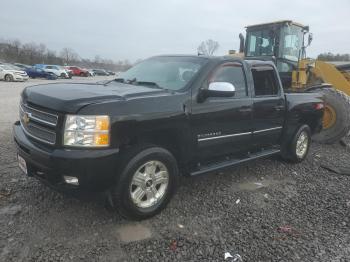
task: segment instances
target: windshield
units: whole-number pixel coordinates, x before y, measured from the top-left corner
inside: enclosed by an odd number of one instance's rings
[[[14,70],[18,70],[22,71],[23,69],[17,66],[13,65],[10,65],[8,66]]]
[[[247,49],[246,56],[273,56],[274,54],[274,48],[275,44],[273,31],[268,29],[263,29],[265,30],[253,31],[247,32]]]
[[[154,57],[143,61],[137,64],[136,65],[120,75],[120,79],[127,83],[130,82],[143,84],[141,82],[148,83],[154,83],[154,86],[175,91],[184,88],[186,85],[194,76],[205,63],[206,59],[194,57]]]
[[[16,67],[17,66],[8,65],[0,65],[0,69],[1,68],[5,70],[22,70]]]
[[[298,61],[300,51],[302,47],[303,33],[302,29],[299,27],[292,25],[293,26],[288,26],[283,28],[281,31],[280,52],[279,57],[284,58],[288,60],[294,61]]]

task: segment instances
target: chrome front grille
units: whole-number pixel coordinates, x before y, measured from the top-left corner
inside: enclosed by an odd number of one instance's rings
[[[41,142],[52,145],[56,144],[56,133],[55,128],[58,122],[58,115],[47,112],[40,110],[34,108],[23,104],[20,104],[20,119],[21,125],[26,134],[30,137]]]

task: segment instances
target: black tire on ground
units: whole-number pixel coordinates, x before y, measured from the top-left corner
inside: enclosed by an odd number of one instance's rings
[[[337,142],[349,133],[350,129],[350,97],[343,92],[332,88],[326,88],[322,89],[316,89],[315,91],[324,94],[324,100],[326,105],[328,104],[334,109],[336,113],[336,118],[335,123],[331,128],[323,129],[320,133],[313,135],[313,140],[320,143],[331,144]]]
[[[6,74],[4,78],[6,82],[10,82],[14,81],[13,76],[9,74],[7,74],[7,76]]]
[[[52,79],[56,77],[56,75],[52,73],[48,73],[45,78],[48,80]]]
[[[61,76],[60,74],[61,78],[67,78],[66,74],[62,73],[61,72]]]
[[[165,208],[177,188],[179,174],[176,160],[170,152],[163,148],[151,145],[144,145],[132,148],[125,153],[120,165],[120,169],[118,173],[118,178],[115,185],[111,190],[111,198],[114,208],[124,217],[129,219],[138,220],[149,218],[159,213],[163,209]],[[145,164],[150,161],[158,161],[165,165],[168,172],[168,183],[164,195],[154,204],[148,207],[139,207],[132,199],[131,193],[132,189],[132,181],[135,173]]]
[[[307,156],[311,143],[311,131],[308,125],[302,125],[297,131],[294,135],[290,142],[284,147],[286,148],[282,148],[282,153],[281,155],[284,160],[294,163],[298,163],[303,161]],[[305,146],[302,143],[302,141],[306,141]],[[302,148],[302,151],[298,151],[298,149]]]

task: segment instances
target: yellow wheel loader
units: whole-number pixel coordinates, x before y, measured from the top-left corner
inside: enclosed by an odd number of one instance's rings
[[[312,40],[312,35],[309,31],[309,27],[289,20],[285,20],[276,22],[246,26],[246,38],[240,33],[240,47],[239,54],[232,54],[235,52],[230,52],[230,54],[243,56],[247,59],[272,60],[275,64],[278,70],[283,85],[286,92],[296,92],[301,91],[318,92],[323,94],[325,103],[325,107],[322,132],[315,136],[314,140],[324,143],[333,143],[338,141],[349,133],[350,127],[350,62],[346,63],[333,63],[310,59],[306,58],[306,49],[310,44]]]

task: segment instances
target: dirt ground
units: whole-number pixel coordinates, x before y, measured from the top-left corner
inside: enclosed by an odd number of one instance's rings
[[[50,82],[45,80],[30,80],[25,83],[10,83],[0,82],[0,261],[215,261],[225,261],[224,254],[228,252],[242,261],[350,261],[350,176],[336,174],[321,167],[321,163],[344,167],[349,165],[350,148],[339,144],[329,145],[313,144],[308,157],[303,163],[295,165],[280,161],[278,157],[258,160],[222,173],[181,179],[179,190],[166,209],[159,215],[151,219],[137,223],[125,220],[105,207],[104,195],[93,195],[84,199],[76,199],[54,192],[34,179],[25,177],[17,166],[15,147],[12,141],[12,123],[18,119],[18,107],[20,94],[24,87],[29,85]],[[105,79],[104,77],[94,77],[60,81],[97,81]],[[235,261],[231,258],[226,261]]]

